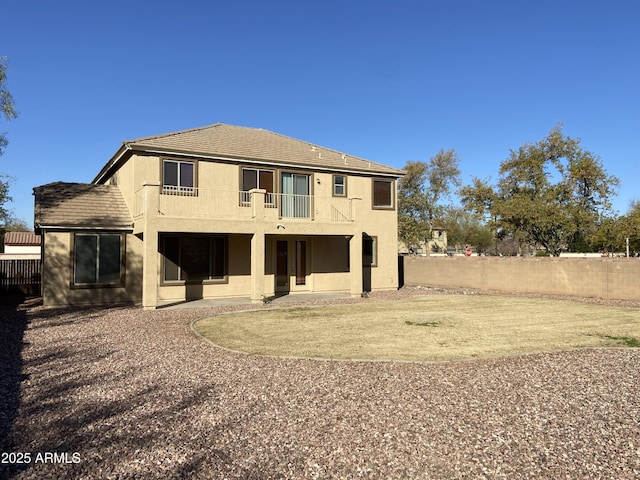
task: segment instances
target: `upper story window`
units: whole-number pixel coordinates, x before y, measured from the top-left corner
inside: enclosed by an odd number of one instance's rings
[[[385,179],[373,179],[372,186],[373,208],[380,209],[391,209],[395,208],[394,203],[394,181]]]
[[[346,176],[342,175],[333,175],[333,196],[346,196]]]
[[[123,260],[122,247],[123,242],[121,233],[75,233],[74,237],[73,256],[73,286],[122,286]]]
[[[265,200],[265,204],[270,205],[275,204],[274,187],[274,171],[252,168],[242,168],[241,178],[242,204],[249,204],[250,200],[248,192],[253,189],[261,189],[266,190]]]
[[[162,190],[164,194],[191,195],[195,194],[195,162],[185,161],[163,160],[162,181],[163,188]]]

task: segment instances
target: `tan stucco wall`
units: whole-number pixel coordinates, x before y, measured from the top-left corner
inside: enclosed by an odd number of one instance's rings
[[[640,260],[636,258],[579,259],[573,258],[521,257],[404,257],[404,285],[471,288],[509,292],[517,292],[616,299],[640,300]]]
[[[92,304],[97,305],[120,303],[139,303],[141,299],[142,271],[141,241],[133,235],[127,234],[125,240],[126,244],[125,287],[93,288],[71,288],[73,268],[72,264],[71,245],[72,232],[44,232],[45,251],[42,273],[43,282],[42,286],[43,304],[47,306]]]
[[[163,284],[160,277],[162,269],[159,269],[158,284],[158,299],[162,302],[169,302],[182,301],[190,297],[210,298],[221,297],[246,296],[251,287],[250,268],[250,235],[228,235],[229,261],[228,270],[229,274],[227,282],[216,282],[206,283],[201,286],[192,286]]]
[[[117,182],[134,217],[134,232],[143,237],[156,236],[163,232],[191,233],[195,232],[229,234],[229,281],[224,284],[206,284],[188,292],[185,286],[163,285],[161,281],[161,255],[154,255],[157,266],[147,268],[146,299],[154,291],[159,302],[179,301],[190,295],[201,295],[205,298],[217,297],[242,296],[261,291],[265,297],[274,293],[275,277],[275,248],[277,238],[307,238],[309,242],[309,272],[307,285],[292,287],[292,291],[347,291],[355,289],[349,272],[328,270],[324,267],[335,262],[333,245],[336,237],[342,237],[345,245],[351,237],[360,238],[364,233],[377,238],[378,265],[371,270],[373,290],[398,288],[397,261],[397,210],[372,210],[372,176],[344,173],[347,177],[346,199],[333,197],[333,173],[314,171],[302,168],[297,171],[311,175],[311,187],[316,215],[314,219],[278,218],[278,209],[266,208],[256,212],[239,204],[240,177],[241,165],[201,160],[196,163],[198,196],[184,196],[158,195],[159,186],[143,188],[143,184],[160,185],[162,157],[133,155],[117,172]],[[256,289],[251,277],[251,237],[255,232],[263,236],[264,254],[260,261],[265,266],[261,285]],[[338,204],[342,207],[353,197],[354,222],[330,222],[325,220],[330,205]],[[261,168],[271,168],[277,171],[296,171],[291,168],[279,168],[262,165]],[[144,215],[140,215],[140,204],[145,206]],[[286,224],[286,229],[278,228],[278,224]],[[344,253],[345,260],[349,254],[348,248]],[[223,192],[208,193],[217,189]],[[215,215],[208,215],[217,208]]]

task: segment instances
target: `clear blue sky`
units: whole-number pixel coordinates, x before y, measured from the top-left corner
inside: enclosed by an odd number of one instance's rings
[[[474,176],[497,180],[499,164],[521,145],[542,139],[561,121],[565,135],[581,139],[582,147],[599,156],[608,172],[621,178],[622,184],[614,204],[619,213],[626,213],[630,200],[640,198],[640,3],[636,0],[466,0],[366,1],[362,0],[284,1],[123,0],[95,1],[6,0],[0,3],[2,31],[0,55],[9,57],[8,87],[14,96],[20,116],[10,123],[0,122],[11,141],[0,161],[0,171],[15,178],[10,190],[14,215],[33,223],[32,187],[55,181],[90,182],[124,140],[212,124],[217,122],[262,128],[400,168],[409,160],[427,160],[441,149],[455,149],[460,156],[464,182]]]

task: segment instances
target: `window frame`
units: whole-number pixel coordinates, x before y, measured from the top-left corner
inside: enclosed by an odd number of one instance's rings
[[[371,199],[372,209],[381,210],[395,210],[396,206],[395,197],[395,180],[386,178],[373,178],[371,185]],[[385,183],[389,184],[389,204],[376,204],[376,183]]]
[[[239,181],[241,196],[241,206],[251,206],[250,197],[247,193],[252,189],[245,189],[244,180],[244,171],[256,171],[256,182],[257,186],[255,188],[266,190],[265,197],[265,206],[274,207],[276,203],[277,179],[277,171],[273,169],[254,167],[250,167],[240,166],[240,177]],[[260,185],[261,173],[268,173],[272,175],[271,190]]]
[[[278,175],[280,196],[279,215],[280,218],[299,218],[312,220],[314,217],[314,173],[304,170],[280,170]],[[306,194],[293,193],[297,185],[296,178],[306,177]],[[290,176],[291,180],[290,184],[292,192],[285,192],[285,181],[285,176]]]
[[[70,252],[71,274],[70,285],[71,289],[111,288],[120,288],[125,286],[126,274],[126,234],[122,232],[106,231],[102,232],[90,231],[84,232],[72,232],[71,239]],[[111,282],[100,282],[100,249],[101,245],[100,238],[107,236],[117,236],[119,239],[119,273],[117,281]],[[96,237],[96,245],[95,257],[96,266],[95,276],[96,282],[80,282],[76,281],[78,269],[77,248],[79,244],[76,237]]]
[[[366,240],[370,241],[372,250],[371,255],[371,262],[370,267],[378,267],[378,235],[366,235]],[[363,255],[367,253],[363,251]],[[364,242],[363,244],[363,249],[364,251]]]
[[[332,177],[332,196],[341,198],[343,197],[347,197],[347,175],[341,174],[333,174]],[[336,187],[341,186],[343,190],[342,194],[336,193]],[[343,180],[343,183],[340,185],[336,183],[336,179],[340,176]]]
[[[229,273],[228,274],[229,246],[228,235],[204,234],[166,234],[161,237],[160,243],[162,263],[161,268],[161,285],[170,286],[193,284],[224,284],[228,283]],[[209,278],[202,278],[188,279],[183,275],[184,265],[182,260],[183,242],[184,238],[199,239],[209,239],[208,253],[209,257]],[[213,243],[214,239],[221,239],[223,242],[222,265],[223,275],[220,277],[213,277],[213,261],[216,256]],[[178,243],[178,262],[176,263],[169,259],[166,254],[167,250],[166,243],[168,239],[177,239]],[[167,261],[171,261],[177,269],[178,279],[167,279]]]
[[[163,158],[161,162],[160,171],[162,190],[162,194],[168,195],[191,196],[197,196],[198,183],[197,181],[198,175],[198,168],[197,161],[191,160],[174,159],[168,158]],[[177,185],[170,185],[166,183],[165,176],[165,165],[169,163],[177,164],[177,177],[176,181]],[[192,186],[181,186],[181,164],[189,164],[192,168]]]

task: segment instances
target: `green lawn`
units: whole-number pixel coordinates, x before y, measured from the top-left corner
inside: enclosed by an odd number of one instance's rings
[[[568,301],[514,297],[466,295],[417,296],[399,301],[377,301],[316,307],[295,307],[220,315],[195,322],[194,328],[199,334],[224,347],[253,354],[323,358],[439,361],[591,347],[640,347],[640,309],[612,307]]]

